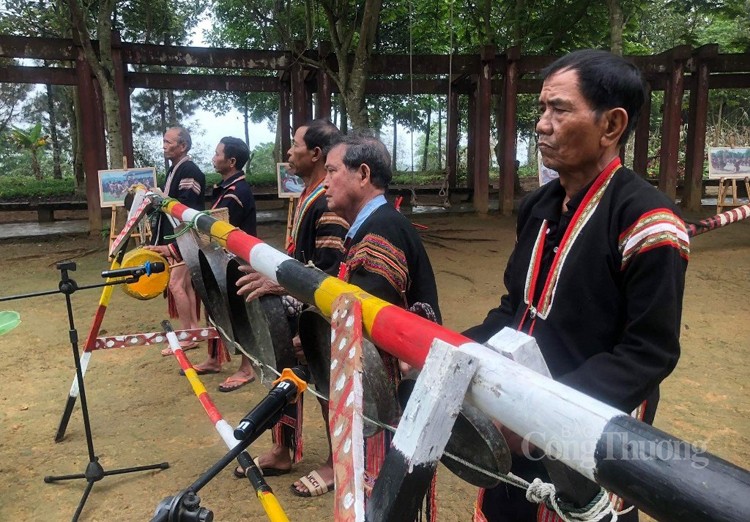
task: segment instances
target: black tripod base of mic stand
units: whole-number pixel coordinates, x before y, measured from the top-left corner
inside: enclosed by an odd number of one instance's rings
[[[87,485],[72,520],[76,522],[95,483],[107,476],[159,469],[168,469],[169,465],[166,461],[158,464],[116,469],[114,470],[105,471],[98,461],[98,456],[88,463],[85,473],[54,476],[44,476],[44,483],[52,483],[60,481],[82,479],[86,479]]]

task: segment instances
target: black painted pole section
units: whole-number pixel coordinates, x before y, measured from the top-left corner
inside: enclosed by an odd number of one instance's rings
[[[750,476],[747,471],[657,429],[639,422],[631,417],[625,415],[611,419],[604,428],[595,453],[597,482],[607,489],[616,490],[620,496],[631,502],[660,521],[691,522],[721,521],[744,522],[750,519]]]

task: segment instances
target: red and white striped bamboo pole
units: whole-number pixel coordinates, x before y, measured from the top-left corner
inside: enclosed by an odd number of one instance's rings
[[[174,331],[168,321],[162,321],[169,345],[180,366],[191,385],[192,389],[221,438],[230,450],[237,446],[240,442],[234,436],[234,430],[226,420],[224,420],[192,365],[185,354]],[[270,488],[257,489],[256,493],[267,515],[272,522],[289,522],[287,517]]]
[[[526,368],[459,334],[375,297],[358,288],[301,263],[234,227],[172,200],[155,197],[163,211],[209,235],[225,248],[247,262],[258,272],[280,284],[294,297],[318,307],[325,316],[330,317],[334,298],[350,292],[362,303],[364,332],[377,346],[413,366],[421,368],[434,340],[439,339],[479,359],[480,364],[466,398],[483,411],[578,472],[631,502],[658,519],[680,521],[726,520],[741,521],[750,510],[750,473],[639,421],[622,412],[584,394]]]
[[[750,218],[750,204],[746,204],[716,215],[709,217],[694,224],[686,223],[687,232],[689,236],[693,237],[718,228],[746,219]]]

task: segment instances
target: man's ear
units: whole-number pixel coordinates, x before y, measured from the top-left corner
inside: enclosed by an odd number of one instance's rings
[[[312,161],[324,161],[324,158],[322,150],[320,147],[315,147],[312,151]]]
[[[362,182],[363,184],[366,180],[369,181],[370,179],[371,171],[369,166],[368,165],[363,163],[360,167],[359,171],[360,171]]]
[[[602,125],[604,126],[602,138],[602,146],[609,146],[618,143],[628,124],[628,116],[626,110],[620,107],[606,110],[602,116]]]

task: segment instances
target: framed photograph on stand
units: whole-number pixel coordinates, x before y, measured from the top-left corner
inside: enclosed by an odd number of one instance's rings
[[[278,197],[281,198],[298,198],[304,189],[304,183],[301,178],[297,176],[290,171],[288,163],[277,163],[277,175]]]
[[[98,175],[100,202],[101,208],[110,207],[120,207],[124,206],[125,197],[130,186],[140,183],[150,190],[156,187],[156,176],[154,167],[105,170],[98,171]]]

